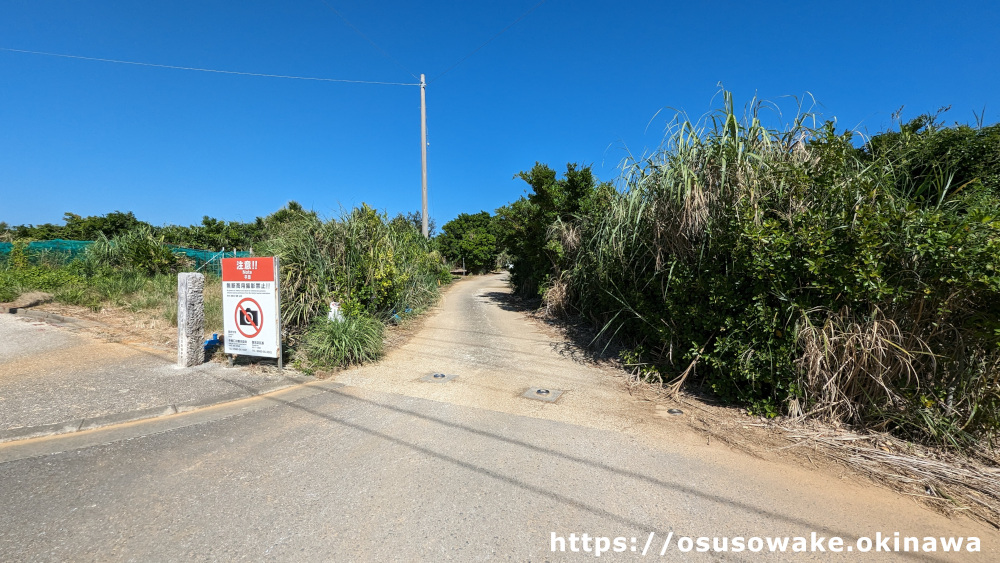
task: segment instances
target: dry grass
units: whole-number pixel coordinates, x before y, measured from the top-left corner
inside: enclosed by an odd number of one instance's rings
[[[822,327],[811,324],[807,315],[803,315],[803,327],[799,330],[798,341],[803,353],[797,361],[804,376],[805,392],[808,401],[816,407],[805,413],[799,404],[790,405],[789,413],[795,416],[816,416],[824,419],[860,423],[864,418],[858,407],[892,410],[905,408],[908,401],[897,392],[905,386],[919,385],[919,371],[926,366],[933,372],[935,359],[928,345],[917,337],[902,330],[894,320],[888,319],[876,308],[874,314],[867,318],[859,318],[846,309],[827,315]]]
[[[913,496],[937,510],[949,514],[963,513],[1000,530],[1000,457],[996,452],[981,450],[973,457],[946,450],[921,446],[884,433],[860,433],[832,427],[796,427],[776,422],[773,426],[794,443],[784,448],[806,448],[836,460],[854,470],[869,477],[872,482],[888,487],[903,494]]]
[[[883,432],[856,430],[833,419],[822,420],[785,417],[769,420],[748,415],[744,409],[713,404],[704,398],[678,391],[673,387],[643,381],[641,377],[623,370],[627,389],[635,396],[655,403],[682,407],[685,412],[693,413],[691,427],[713,440],[721,441],[734,449],[755,457],[795,463],[829,472],[831,464],[845,468],[857,478],[914,498],[935,511],[951,516],[966,515],[1000,530],[1000,453],[985,446],[963,453],[952,448],[927,446],[907,441]]]
[[[571,222],[567,222],[557,219],[547,230],[547,239],[558,241],[566,253],[570,253],[574,252],[579,248],[582,239],[581,230],[579,226]]]
[[[949,516],[967,516],[1000,530],[1000,453],[983,448],[967,454],[940,447],[930,447],[906,441],[886,433],[870,431],[858,431],[835,422],[786,418],[768,420],[747,415],[743,409],[712,404],[689,394],[673,395],[664,387],[631,379],[628,384],[631,393],[646,400],[679,407],[690,414],[691,427],[706,436],[708,440],[722,442],[731,448],[759,458],[791,463],[828,473],[836,473],[838,467],[848,471],[847,477],[864,481],[912,497],[928,508]]]
[[[569,313],[568,305],[569,307],[568,284],[561,279],[556,279],[545,292],[542,300],[546,315],[552,316],[554,318],[565,318]]]

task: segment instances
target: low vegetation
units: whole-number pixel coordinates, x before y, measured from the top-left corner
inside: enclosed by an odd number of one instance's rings
[[[319,319],[311,324],[304,341],[305,352],[312,365],[319,368],[327,368],[372,362],[379,359],[383,352],[383,336],[385,325],[375,318],[365,315],[354,315],[338,319]]]
[[[174,255],[142,225],[108,240],[103,234],[78,257],[56,252],[29,253],[26,240],[15,242],[7,256],[0,255],[0,302],[14,302],[20,295],[35,291],[48,292],[57,303],[85,307],[95,312],[112,307],[134,312],[145,312],[176,324],[176,272],[187,266],[183,256]],[[217,277],[209,276],[205,289],[206,332],[222,332],[222,308],[221,285]]]
[[[341,218],[324,221],[313,214],[303,213],[298,218],[288,221],[260,246],[262,255],[277,255],[281,262],[282,306],[283,323],[293,344],[303,336],[314,355],[301,358],[304,369],[329,364],[332,358],[346,358],[352,362],[370,361],[381,352],[370,346],[367,353],[354,353],[358,346],[382,340],[371,338],[369,318],[383,325],[417,313],[437,300],[440,286],[451,281],[449,270],[433,247],[432,242],[422,236],[412,220],[402,216],[390,219],[365,205],[342,214]],[[350,321],[342,324],[328,322],[329,302],[339,302],[341,311]],[[335,343],[329,340],[333,337],[355,341]]]
[[[973,448],[995,442],[1000,423],[1000,126],[943,126],[935,116],[923,116],[857,146],[852,132],[838,132],[832,122],[810,126],[814,117],[804,112],[782,130],[764,126],[761,102],[752,101],[741,116],[727,92],[724,106],[699,124],[677,117],[659,151],[627,162],[618,190],[593,180],[588,169],[570,165],[561,180],[544,164],[522,174],[532,193],[496,212],[503,222],[501,244],[513,254],[513,283],[519,294],[539,296],[550,313],[582,316],[599,328],[602,342],[614,340],[628,348],[621,356],[638,377],[676,389],[701,389],[763,416],[790,415],[837,421],[951,448]]]
[[[386,323],[397,322],[426,308],[438,298],[440,286],[452,280],[432,242],[421,236],[412,217],[402,216],[391,219],[367,206],[345,212],[341,218],[326,221],[292,201],[287,207],[243,227],[207,219],[202,227],[153,227],[118,211],[103,217],[82,218],[67,213],[67,226],[3,227],[12,241],[8,252],[0,255],[0,302],[11,302],[25,292],[46,291],[59,303],[86,307],[98,311],[109,306],[133,312],[145,311],[176,324],[176,272],[194,270],[194,262],[170,244],[171,240],[195,240],[218,228],[228,233],[214,242],[254,244],[255,255],[277,255],[281,258],[283,331],[299,365],[305,369],[326,368],[370,361],[382,353],[382,331]],[[66,252],[29,250],[28,239],[12,238],[11,233],[30,233],[54,236],[91,236],[94,243]],[[207,333],[222,332],[221,281],[208,271],[205,295]],[[340,301],[346,318],[342,323],[327,322],[330,301]]]

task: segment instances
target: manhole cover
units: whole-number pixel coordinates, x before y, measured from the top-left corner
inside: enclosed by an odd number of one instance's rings
[[[451,381],[458,376],[454,374],[433,373],[428,375],[421,378],[422,381],[431,382],[441,383]]]
[[[522,394],[522,397],[539,400],[547,402],[555,402],[561,395],[564,391],[546,388],[532,387]]]

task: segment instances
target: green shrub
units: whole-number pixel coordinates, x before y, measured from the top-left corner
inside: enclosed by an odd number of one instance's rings
[[[164,273],[176,272],[178,267],[178,258],[164,243],[162,237],[157,237],[152,228],[147,225],[142,225],[109,239],[101,232],[93,244],[87,248],[86,255],[88,261],[98,268],[140,272],[148,276]]]
[[[365,316],[349,316],[340,321],[329,320],[324,318],[315,321],[310,327],[305,337],[304,346],[309,362],[319,368],[341,367],[375,361],[381,357],[383,352],[383,338],[384,324],[379,320]]]
[[[9,286],[0,286],[0,302],[11,302],[15,300],[19,297],[21,292]]]
[[[28,267],[28,241],[22,240],[15,240],[12,245],[11,252],[9,253],[8,260],[10,267],[17,269],[22,269]]]
[[[641,366],[644,377],[674,386],[700,384],[726,400],[747,406],[755,415],[803,414],[891,431],[921,440],[960,446],[994,438],[1000,426],[1000,196],[989,185],[969,180],[957,187],[913,160],[932,140],[976,143],[977,151],[987,146],[978,134],[883,137],[877,149],[856,149],[850,133],[837,133],[831,122],[816,128],[805,127],[807,115],[800,115],[783,131],[767,129],[758,116],[761,103],[751,103],[743,117],[737,115],[727,92],[724,107],[699,125],[678,119],[660,150],[627,166],[620,192],[611,193],[606,204],[550,220],[543,243],[518,247],[514,283],[529,289],[539,279],[548,305],[580,313],[633,350],[629,365]],[[524,176],[541,200],[555,180],[534,172]],[[991,179],[997,175],[996,165],[975,172]],[[935,143],[934,155],[950,154]]]
[[[65,286],[84,282],[83,278],[67,267],[57,269],[41,266],[28,266],[21,268],[0,268],[0,289],[7,293],[21,293],[34,290],[51,292]]]
[[[497,242],[493,226],[493,219],[488,212],[484,211],[476,214],[463,213],[442,227],[442,233],[435,238],[435,242],[442,254],[457,266],[462,266],[469,271],[475,273],[484,273],[493,269],[497,259]]]
[[[276,255],[280,258],[282,293],[282,322],[293,333],[304,331],[312,319],[326,315],[330,301],[340,301],[349,312],[388,319],[396,311],[426,307],[437,299],[441,282],[447,271],[440,257],[410,221],[401,216],[391,220],[366,205],[362,205],[337,219],[324,222],[314,215],[302,216],[297,220],[285,222],[280,230],[259,247],[262,255]]]

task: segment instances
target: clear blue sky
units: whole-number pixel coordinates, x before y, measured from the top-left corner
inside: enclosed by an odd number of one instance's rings
[[[537,4],[538,0],[344,2],[332,0],[241,1],[193,0],[106,2],[0,0],[0,47],[168,65],[271,74],[392,82],[416,82],[410,73],[428,75],[430,214],[440,225],[462,212],[491,211],[523,194],[524,183],[511,177],[540,160],[561,171],[569,161],[592,165],[600,180],[613,180],[626,146],[637,154],[658,145],[668,114],[649,120],[663,107],[679,108],[696,117],[710,109],[720,81],[742,103],[755,94],[773,100],[810,91],[821,104],[818,110],[844,127],[875,133],[890,125],[890,114],[904,105],[904,119],[951,104],[948,120],[969,121],[985,107],[987,123],[1000,122],[1000,10],[995,2],[848,1],[828,2],[612,2],[549,0],[448,73],[436,77]],[[274,211],[292,198],[328,217],[364,201],[391,214],[420,207],[419,87],[336,83],[204,73],[0,51],[0,220],[10,224],[60,222],[64,211],[93,215],[121,209],[155,224],[196,224],[204,214],[228,220],[248,220]],[[345,23],[329,6],[336,8],[378,48]]]

